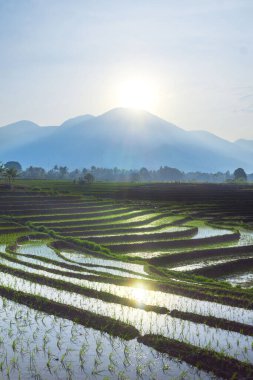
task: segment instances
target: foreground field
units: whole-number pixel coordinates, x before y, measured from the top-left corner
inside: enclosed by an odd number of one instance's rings
[[[0,259],[1,332],[0,377],[14,379],[91,379],[169,379],[253,379],[253,371],[253,251],[252,210],[249,206],[252,202],[252,187],[210,188],[195,185],[189,188],[178,185],[152,185],[146,186],[98,184],[83,188],[67,183],[22,183],[12,191],[0,190]]]

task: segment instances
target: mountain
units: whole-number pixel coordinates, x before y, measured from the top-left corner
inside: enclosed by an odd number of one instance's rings
[[[250,140],[240,139],[236,141],[235,144],[242,148],[252,152],[253,154],[253,140]]]
[[[55,127],[42,127],[30,121],[26,120],[23,120],[0,128],[0,151],[1,155],[4,153],[19,147],[26,144],[31,143],[41,138],[50,136],[55,129]]]
[[[75,126],[75,125],[83,123],[95,117],[93,115],[85,114],[87,115],[82,115],[66,120],[63,124],[62,122],[61,127],[67,128]]]
[[[41,135],[41,130],[47,130],[47,128],[34,125],[27,125],[33,132],[25,143],[25,134],[23,134],[22,144],[17,145],[6,150],[2,151],[2,141],[0,136],[0,161],[17,160],[25,167],[32,165],[50,168],[56,164],[76,168],[89,167],[93,165],[102,167],[139,168],[144,166],[151,169],[166,165],[186,171],[220,171],[233,170],[240,166],[249,171],[253,170],[252,152],[237,142],[233,143],[218,137],[206,131],[186,131],[158,117],[147,112],[121,108],[117,108],[96,117],[89,115],[80,116],[69,120],[57,127],[49,127],[48,131]],[[2,129],[8,130],[11,126],[0,128],[0,133]],[[17,139],[18,134],[12,138]]]

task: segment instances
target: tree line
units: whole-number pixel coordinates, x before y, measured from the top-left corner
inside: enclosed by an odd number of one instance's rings
[[[186,173],[176,168],[172,168],[167,166],[162,166],[156,170],[149,170],[144,167],[138,170],[132,170],[120,169],[116,167],[112,168],[104,168],[92,166],[91,168],[87,168],[70,170],[65,166],[61,166],[55,165],[52,169],[48,170],[40,167],[31,166],[23,170],[19,162],[10,161],[3,165],[0,164],[0,175],[6,178],[9,184],[17,177],[25,179],[34,179],[71,180],[78,183],[90,183],[94,181],[127,182],[160,182],[164,181],[183,182],[207,182],[214,183],[231,182],[235,181],[238,182],[253,181],[253,174],[247,175],[243,168],[237,168],[232,174],[230,171],[224,172],[209,173],[201,172],[188,172]]]

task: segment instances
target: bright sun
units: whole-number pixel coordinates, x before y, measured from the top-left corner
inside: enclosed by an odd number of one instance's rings
[[[156,94],[155,87],[151,81],[149,81],[137,78],[137,79],[131,78],[133,79],[128,79],[121,83],[119,87],[119,99],[120,106],[139,109],[151,110],[155,105],[156,98]]]

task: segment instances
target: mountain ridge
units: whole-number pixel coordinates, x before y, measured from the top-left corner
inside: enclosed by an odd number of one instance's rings
[[[241,166],[248,170],[253,171],[252,153],[251,148],[245,149],[245,143],[228,141],[217,136],[207,131],[187,131],[146,111],[123,108],[115,108],[97,116],[89,115],[81,115],[67,120],[59,126],[51,127],[41,127],[31,121],[20,121],[0,128],[0,161],[17,160],[24,166],[41,166],[49,168],[55,165],[65,165],[70,168],[94,166],[104,167],[139,168],[143,166],[154,169],[164,165],[175,167],[181,170],[202,171],[217,171],[232,170],[236,167]],[[19,122],[22,127],[23,135],[19,137],[19,141],[15,140],[15,135],[9,132],[16,129]],[[252,140],[243,140],[251,147]]]

